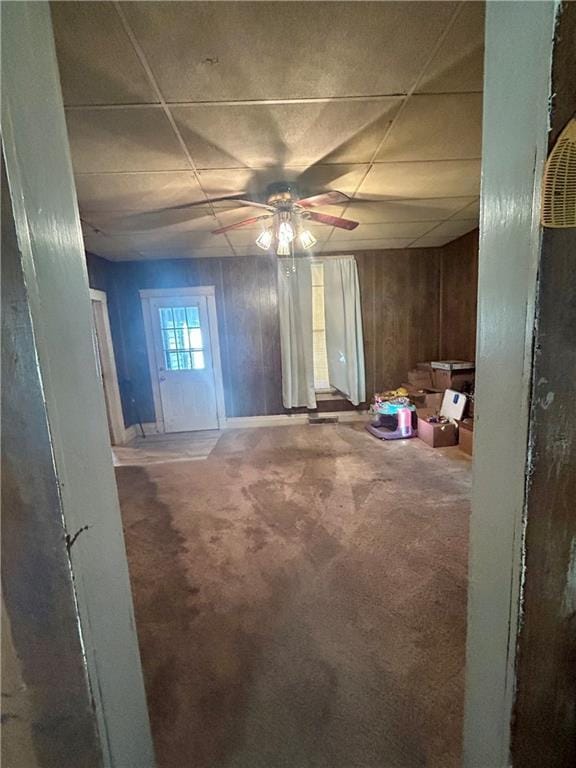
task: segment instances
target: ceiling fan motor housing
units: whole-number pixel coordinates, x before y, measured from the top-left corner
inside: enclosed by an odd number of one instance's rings
[[[299,199],[298,193],[295,187],[285,182],[277,182],[269,185],[266,190],[267,202],[269,204],[281,208],[290,209],[294,202]]]

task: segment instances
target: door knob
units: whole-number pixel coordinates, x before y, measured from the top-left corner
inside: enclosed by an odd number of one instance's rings
[[[160,376],[159,379],[160,382],[162,382],[166,380],[164,376]]]

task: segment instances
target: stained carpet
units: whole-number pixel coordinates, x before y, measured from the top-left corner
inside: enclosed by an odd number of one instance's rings
[[[466,605],[466,564],[471,464],[458,453],[429,448],[417,440],[383,443],[369,436],[359,424],[342,424],[225,431],[207,460],[117,468],[117,472],[144,673],[159,768],[455,768],[460,764]]]

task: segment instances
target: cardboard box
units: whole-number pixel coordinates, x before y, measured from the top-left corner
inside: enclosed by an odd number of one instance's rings
[[[438,369],[434,369],[432,378],[434,387],[443,390],[450,389],[458,391],[462,391],[466,388],[474,384],[475,373],[474,370],[466,371],[453,371]]]
[[[408,372],[408,381],[411,386],[418,389],[429,387],[432,385],[432,376],[430,371],[414,369]]]
[[[475,370],[475,363],[471,361],[461,360],[442,360],[440,361],[431,361],[430,366],[434,369],[440,369],[452,371],[459,370]]]
[[[435,414],[435,410],[428,408],[417,410],[418,420],[418,437],[431,447],[444,447],[457,445],[458,441],[458,431],[455,423],[439,424],[429,423],[427,420],[428,417]]]
[[[434,412],[438,412],[442,406],[443,396],[442,391],[437,393],[426,393],[423,406],[425,408],[430,409]]]
[[[471,456],[473,453],[473,419],[465,419],[459,423],[458,436],[458,446],[463,452]]]
[[[426,407],[426,399],[427,395],[425,392],[413,389],[408,388],[409,395],[408,396],[411,402],[418,408],[422,407]]]

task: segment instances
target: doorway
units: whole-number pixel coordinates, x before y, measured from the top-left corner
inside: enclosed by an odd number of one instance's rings
[[[109,434],[112,445],[120,445],[126,442],[126,437],[116,365],[112,341],[109,319],[106,293],[100,290],[90,289],[90,293],[93,324],[93,337],[98,374],[103,386]]]
[[[190,289],[158,290],[140,290],[150,371],[158,431],[167,433],[218,430],[224,425],[224,402],[214,288],[210,286]]]

